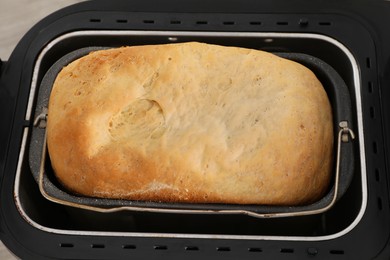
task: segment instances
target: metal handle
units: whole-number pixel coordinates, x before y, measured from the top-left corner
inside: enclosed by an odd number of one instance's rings
[[[34,120],[33,125],[36,127],[42,128],[46,128],[47,120],[48,110],[45,106],[44,108],[43,106],[42,111]]]
[[[349,136],[353,139],[355,139],[355,134],[349,127],[347,121],[341,121],[339,124],[340,129],[338,135],[335,180],[333,197],[330,203],[326,206],[319,209],[295,212],[279,213],[260,213],[244,210],[222,210],[218,211],[212,210],[189,210],[153,208],[147,208],[130,206],[126,206],[110,208],[99,207],[80,204],[60,199],[53,197],[46,192],[43,184],[44,168],[46,156],[46,131],[45,134],[39,176],[39,188],[42,195],[47,199],[56,203],[68,206],[89,210],[104,213],[116,212],[125,210],[149,212],[168,213],[195,214],[242,214],[258,218],[271,218],[292,217],[318,214],[322,213],[330,209],[335,203],[337,199],[340,171],[341,149],[341,144],[349,142]]]
[[[344,142],[349,142],[349,137],[350,135],[352,139],[355,139],[355,135],[352,130],[348,127],[348,122],[346,121],[342,121],[339,123],[339,127],[342,129],[340,131],[342,136],[341,137],[341,141]]]

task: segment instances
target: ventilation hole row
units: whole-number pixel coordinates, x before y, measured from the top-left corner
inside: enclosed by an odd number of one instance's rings
[[[382,199],[379,195],[377,198],[377,207],[380,212],[383,208],[383,204]],[[376,115],[375,108],[372,106],[370,106],[369,110],[369,114],[372,120],[373,119],[377,116]],[[373,93],[374,89],[373,83],[370,80],[367,85],[368,87],[368,91],[371,95]],[[374,171],[375,173],[375,178],[376,182],[380,182],[380,174],[379,169],[376,168]],[[374,141],[372,144],[372,150],[374,154],[377,154],[378,152],[377,142]],[[369,70],[372,66],[372,62],[369,56],[366,59],[366,66]]]
[[[300,19],[298,23],[300,25],[305,26],[309,24],[309,23],[307,19]],[[200,20],[195,22],[195,24],[200,25],[205,25],[209,24],[209,22],[205,20]],[[289,24],[289,22],[285,21],[277,21],[276,24],[282,26],[290,25]],[[101,19],[93,18],[92,17],[89,21],[92,23],[99,23],[103,21]],[[234,21],[223,21],[222,24],[225,25],[234,25],[237,23]],[[149,20],[147,19],[142,21],[145,24],[154,24],[156,20]],[[171,19],[170,24],[182,24],[182,20],[172,20]],[[260,25],[263,23],[260,21],[250,21],[249,24],[252,25]],[[322,26],[330,26],[332,22],[319,22],[318,24]],[[128,23],[128,19],[117,19],[116,22],[119,23]],[[370,60],[371,59],[367,58],[367,64],[369,68],[370,64]]]
[[[276,25],[283,26],[289,25],[289,22],[285,21],[278,21],[277,20]],[[308,20],[304,19],[300,19],[298,23],[300,25],[304,25],[304,26],[309,24]],[[205,20],[199,20],[201,21],[196,21],[195,24],[200,25],[205,25],[209,24],[209,22]],[[225,25],[234,25],[237,23],[234,21],[223,21],[222,24]],[[250,20],[249,25],[262,25],[262,22],[260,21],[251,21]],[[330,26],[331,24],[331,22],[319,22],[318,24],[322,26]],[[170,21],[170,24],[181,24],[183,23],[179,20],[174,20]],[[143,23],[152,24],[156,22],[153,20],[144,20]]]
[[[258,247],[249,247],[247,252],[259,253],[263,252],[263,249]],[[124,244],[126,245],[122,245],[122,249],[129,250],[133,250],[137,249],[136,245],[130,244]],[[225,247],[216,247],[216,251],[223,252],[229,252],[231,251],[231,247],[223,246]],[[186,251],[199,251],[200,249],[199,247],[195,246],[185,246],[184,249]],[[281,248],[279,253],[293,253],[296,251],[292,248]],[[62,248],[73,248],[75,244],[71,243],[61,243],[58,245]],[[164,245],[154,245],[153,248],[155,250],[168,250],[168,246]],[[316,255],[318,252],[317,248],[308,248],[306,252],[310,255]],[[91,244],[91,248],[96,249],[104,249],[106,245],[102,244]],[[344,250],[330,250],[329,253],[332,254],[340,254],[338,255],[344,254]],[[378,198],[378,208],[379,206],[382,210],[382,202],[380,198]]]
[[[379,195],[377,198],[377,207],[380,212],[383,208],[382,198]],[[374,141],[372,144],[372,150],[374,154],[377,154],[378,152],[377,142]],[[380,176],[379,169],[376,168],[374,171],[375,173],[375,180],[378,182],[380,182]],[[370,108],[370,116],[373,120],[375,117],[375,109],[372,105]],[[372,82],[368,82],[368,89],[369,93],[372,93],[373,91],[373,86]],[[367,68],[370,68],[371,66],[371,62],[369,58],[366,59],[366,64]]]

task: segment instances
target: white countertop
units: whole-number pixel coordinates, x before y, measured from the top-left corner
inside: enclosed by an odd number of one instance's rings
[[[61,8],[84,0],[0,0],[0,58],[6,61],[16,45],[26,32],[36,23],[49,14]]]
[[[29,29],[36,23],[49,14],[61,8],[84,0],[0,0],[0,57],[3,61],[7,60],[18,42]],[[0,260],[13,260],[17,258],[11,254],[0,241]]]

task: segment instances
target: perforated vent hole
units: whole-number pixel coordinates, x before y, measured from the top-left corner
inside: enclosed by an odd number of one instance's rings
[[[196,24],[201,25],[206,25],[209,23],[206,21],[197,21]]]
[[[223,25],[233,25],[236,23],[233,21],[225,21],[224,20]]]
[[[375,169],[375,177],[377,182],[381,181],[380,180],[379,169]]]
[[[103,244],[91,244],[91,248],[96,249],[104,249],[105,247],[105,245]]]
[[[172,24],[181,24],[181,21],[179,20],[173,20],[169,22]]]
[[[379,196],[377,199],[377,205],[379,210],[382,210],[383,206],[382,204],[382,200]]]
[[[373,151],[376,155],[377,153],[378,150],[377,149],[377,143],[375,142],[373,142]]]
[[[231,248],[229,247],[217,247],[216,250],[222,252],[227,252],[231,251]]]
[[[298,22],[299,25],[302,26],[307,26],[309,23],[308,19],[304,18],[301,18]]]
[[[88,20],[93,23],[100,23],[101,21],[101,19],[90,18],[92,19]]]
[[[308,248],[307,251],[308,254],[314,256],[318,254],[318,252],[317,248],[311,247],[312,248]]]
[[[275,23],[278,25],[288,25],[288,22],[286,21],[279,21]]]
[[[126,23],[129,21],[125,19],[117,19],[116,22],[119,23]]]
[[[249,250],[247,251],[252,252],[259,252],[257,253],[262,252],[262,249],[260,248],[252,247],[247,249]]]
[[[344,250],[330,250],[330,254],[339,255],[343,255],[344,254]]]
[[[281,248],[280,251],[282,253],[294,253],[294,249],[290,248]]]
[[[196,246],[186,246],[184,249],[187,251],[199,251],[199,248]]]
[[[330,26],[331,24],[331,22],[324,21],[322,22],[317,23],[322,26]]]
[[[366,59],[366,66],[367,68],[371,68],[371,60],[368,56]]]
[[[136,246],[134,245],[123,245],[122,248],[125,249],[136,249]]]
[[[375,108],[374,107],[370,107],[370,116],[371,118],[375,118]]]
[[[252,21],[248,24],[253,25],[260,25],[263,24],[259,21]]]
[[[156,22],[153,20],[143,20],[143,23],[148,24],[153,24]]]
[[[154,248],[154,250],[166,250],[169,248],[165,245],[156,245],[152,248]]]
[[[74,244],[70,243],[60,243],[59,246],[63,248],[73,248],[74,246]]]
[[[373,93],[373,83],[372,82],[368,82],[368,89],[369,93]]]

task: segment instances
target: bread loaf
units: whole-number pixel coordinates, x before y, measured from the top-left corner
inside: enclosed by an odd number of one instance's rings
[[[52,166],[59,181],[65,188],[74,193],[94,197],[165,202],[283,205],[302,205],[318,200],[328,188],[332,165],[333,132],[331,107],[325,90],[314,74],[304,66],[263,51],[191,42],[185,43],[124,47],[93,52],[69,64],[57,76],[50,96],[47,129],[47,143]]]

